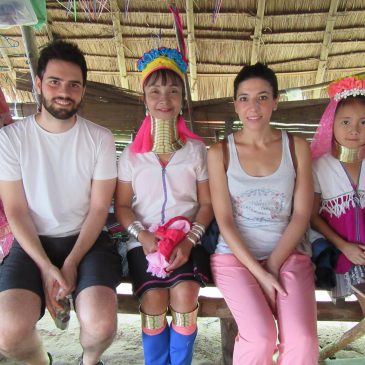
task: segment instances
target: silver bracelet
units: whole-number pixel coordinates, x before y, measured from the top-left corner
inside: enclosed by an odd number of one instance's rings
[[[200,241],[205,232],[205,227],[204,225],[197,222],[194,222],[191,229],[188,234],[192,239],[191,235],[195,237],[196,239],[196,244]]]
[[[186,237],[186,239],[192,243],[193,247],[196,247],[197,243],[197,241],[195,241],[190,235],[189,237],[189,233]]]
[[[138,240],[138,236],[141,231],[145,230],[145,228],[141,222],[139,221],[133,221],[127,228],[127,232],[136,239]]]
[[[192,230],[196,230],[200,232],[201,236],[203,236],[206,230],[206,227],[202,224],[197,222],[193,222],[192,228],[194,229]]]

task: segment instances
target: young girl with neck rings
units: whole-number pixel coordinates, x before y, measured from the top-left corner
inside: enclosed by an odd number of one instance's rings
[[[335,268],[335,287],[332,291],[332,296],[336,298],[345,297],[353,293],[351,285],[365,281],[365,179],[364,162],[360,158],[361,149],[365,146],[365,80],[357,77],[347,77],[331,83],[328,89],[330,101],[322,117],[311,146],[313,160],[313,171],[315,194],[314,205],[311,220],[311,226],[337,248],[339,254]]]
[[[116,214],[122,225],[127,228],[131,236],[128,245],[128,261],[134,292],[140,300],[140,306],[145,365],[190,365],[192,361],[193,347],[197,332],[197,320],[199,287],[208,281],[210,273],[209,258],[199,243],[201,237],[213,216],[210,199],[206,161],[206,148],[201,139],[189,131],[181,114],[184,94],[183,76],[187,69],[187,62],[176,49],[160,48],[146,53],[138,62],[138,67],[142,74],[142,85],[147,115],[133,143],[124,150],[119,161],[118,177],[119,179],[116,196]],[[152,257],[161,252],[165,253],[164,263],[157,271],[156,266],[151,268]],[[168,325],[166,317],[168,307],[172,315],[172,324]],[[174,225],[183,223],[184,232]]]
[[[213,208],[221,233],[215,253],[211,257],[212,274],[216,285],[222,293],[238,326],[238,333],[234,347],[233,365],[271,365],[274,353],[279,350],[278,365],[314,365],[318,363],[318,345],[316,331],[316,304],[314,294],[314,276],[310,258],[300,246],[310,218],[313,196],[310,152],[307,143],[299,137],[293,137],[296,168],[292,161],[288,133],[270,127],[271,114],[278,106],[278,85],[274,71],[258,62],[256,65],[244,67],[238,74],[234,82],[234,102],[235,110],[243,124],[242,129],[228,136],[227,144],[229,160],[228,169],[224,165],[224,143],[220,142],[210,148],[208,155],[208,169]],[[279,344],[277,347],[277,327],[279,334]]]

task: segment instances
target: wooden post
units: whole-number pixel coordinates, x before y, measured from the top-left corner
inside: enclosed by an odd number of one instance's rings
[[[232,119],[230,119],[225,121],[225,134],[224,132],[225,137],[226,137],[231,134],[233,133],[233,124],[234,120]]]
[[[220,318],[221,330],[221,339],[222,347],[223,365],[232,365],[233,351],[235,341],[238,331],[236,323],[233,318]]]

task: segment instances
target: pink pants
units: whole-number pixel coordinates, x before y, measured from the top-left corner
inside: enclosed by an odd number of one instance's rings
[[[238,332],[234,348],[233,365],[271,365],[274,352],[279,349],[278,365],[318,365],[318,343],[316,325],[316,307],[313,268],[309,257],[301,254],[293,254],[287,258],[280,271],[280,282],[287,293],[286,297],[278,294],[276,302],[277,306],[277,312],[275,316],[277,320],[280,345],[276,346],[277,334],[274,315],[258,283],[254,277],[233,254],[213,254],[211,258],[211,265],[215,284],[220,290],[238,326]]]

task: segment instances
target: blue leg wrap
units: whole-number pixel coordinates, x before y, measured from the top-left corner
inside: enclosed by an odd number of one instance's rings
[[[194,347],[195,339],[197,335],[197,330],[192,334],[187,336],[177,333],[171,326],[170,331],[170,361],[171,365],[191,365],[193,356]]]
[[[160,334],[156,335],[147,335],[142,330],[142,335],[143,347],[144,353],[145,365],[169,365],[169,351],[170,333],[168,323],[165,328]]]

